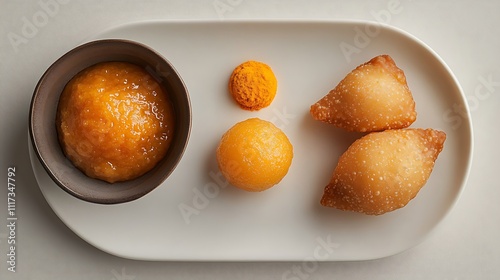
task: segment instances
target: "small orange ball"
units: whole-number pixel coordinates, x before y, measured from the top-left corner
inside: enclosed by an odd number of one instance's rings
[[[269,106],[274,99],[277,91],[277,80],[270,66],[264,63],[250,60],[241,64],[234,69],[230,77],[229,84],[229,91],[234,99],[239,105],[243,109],[251,111],[256,111]]]
[[[266,190],[279,183],[287,173],[291,164],[293,156],[293,147],[285,133],[270,122],[256,118],[252,118],[238,123],[229,129],[223,136],[216,151],[216,155],[219,167],[222,173],[229,182],[236,187],[248,191],[257,192]]]

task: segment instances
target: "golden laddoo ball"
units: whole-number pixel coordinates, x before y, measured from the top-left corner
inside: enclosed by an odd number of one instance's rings
[[[283,131],[270,122],[256,118],[251,118],[236,124],[227,131],[222,137],[216,152],[216,155],[219,167],[222,173],[229,182],[236,187],[247,191],[254,192],[264,191],[279,183],[287,173],[291,164],[293,156],[293,147],[288,138]]]
[[[261,62],[250,60],[241,64],[234,69],[230,77],[229,84],[229,90],[232,96],[242,109],[252,111],[257,111],[270,105],[274,99],[277,91],[277,80],[270,66]]]

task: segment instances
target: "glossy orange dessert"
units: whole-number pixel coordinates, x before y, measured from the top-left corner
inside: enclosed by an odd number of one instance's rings
[[[134,64],[122,62],[103,62],[90,67],[77,74],[66,86],[60,98],[56,121],[59,139],[64,152],[76,167],[83,171],[87,176],[103,180],[110,183],[134,179],[149,171],[166,155],[174,133],[174,113],[167,93],[153,77],[144,69]]]
[[[253,118],[238,123],[233,126],[223,135],[216,152],[217,159],[220,170],[227,180],[234,186],[247,191],[256,192],[266,190],[279,183],[287,173],[291,164],[293,156],[293,147],[285,133],[271,123],[257,118]]]

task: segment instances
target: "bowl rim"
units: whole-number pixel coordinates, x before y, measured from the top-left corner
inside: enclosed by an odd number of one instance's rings
[[[99,204],[119,204],[133,201],[144,196],[158,187],[167,179],[176,168],[183,157],[188,145],[192,128],[192,108],[189,91],[184,81],[179,73],[172,63],[160,53],[152,48],[142,43],[126,39],[101,39],[91,41],[78,45],[65,53],[52,63],[44,72],[38,81],[33,91],[29,107],[28,129],[31,144],[39,161],[51,179],[64,191],[77,198],[87,202]],[[34,127],[35,123],[34,118],[35,105],[37,100],[40,96],[41,88],[48,77],[56,67],[75,54],[91,46],[98,45],[117,44],[117,43],[141,48],[157,57],[164,63],[169,66],[181,86],[184,98],[183,107],[185,107],[187,125],[183,134],[177,137],[182,137],[181,147],[170,168],[162,174],[159,183],[148,188],[144,188],[132,195],[116,198],[103,198],[81,194],[61,181],[52,169],[53,168],[41,154],[39,139],[34,131]],[[121,182],[116,182],[115,184],[132,181],[142,177],[157,168],[164,159],[166,159],[171,151],[175,141],[173,141],[163,159],[158,162],[153,168],[137,178]],[[158,80],[158,73],[150,73],[154,79]],[[90,65],[91,66],[101,62],[117,61],[115,60],[103,60]],[[101,180],[89,177],[85,175],[90,180]],[[174,107],[174,115],[179,115]],[[78,169],[67,159],[73,168]],[[59,97],[61,92],[58,93]]]

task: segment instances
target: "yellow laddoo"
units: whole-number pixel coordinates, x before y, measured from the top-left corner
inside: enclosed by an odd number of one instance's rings
[[[229,84],[229,90],[232,96],[242,109],[252,111],[257,111],[270,105],[274,99],[277,91],[277,80],[271,68],[267,64],[256,61],[248,61],[241,64],[234,69],[230,77]]]
[[[236,124],[227,131],[222,137],[216,152],[217,159],[220,170],[227,180],[234,186],[247,191],[257,192],[266,190],[279,183],[287,173],[291,164],[293,156],[293,147],[285,133],[270,122],[255,118],[251,118]]]
[[[59,140],[64,152],[74,165],[90,177],[100,179],[110,183],[133,179],[149,171],[166,155],[174,133],[174,117],[172,108],[167,94],[156,80],[144,69],[134,64],[121,62],[107,62],[94,65],[77,74],[66,86],[60,98],[56,120]]]

